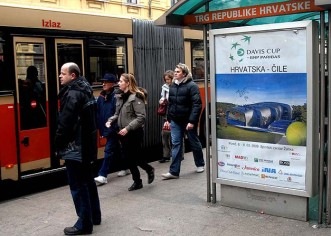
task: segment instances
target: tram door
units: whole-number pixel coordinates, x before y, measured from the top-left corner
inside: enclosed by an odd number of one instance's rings
[[[19,151],[19,159],[20,171],[22,172],[50,167],[50,149],[48,105],[47,78],[45,39],[41,38],[14,37],[15,67],[17,99],[18,103]]]
[[[61,88],[61,86],[59,80],[60,71],[63,64],[68,62],[72,62],[76,63],[79,67],[81,71],[81,75],[84,75],[84,61],[83,40],[69,39],[55,39],[56,60],[57,76],[57,94]],[[62,160],[60,161],[61,165],[65,162]],[[58,104],[60,104],[59,101]]]

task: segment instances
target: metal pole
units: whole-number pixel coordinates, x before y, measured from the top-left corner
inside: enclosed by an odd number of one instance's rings
[[[207,25],[203,25],[203,32],[204,52],[204,65],[205,69],[204,74],[205,78],[204,82],[205,94],[205,104],[206,102],[205,109],[205,114],[206,128],[205,132],[206,136],[206,165],[207,185],[207,202],[211,202],[211,183],[210,154],[209,133],[209,125],[210,127],[209,120],[209,98],[208,93],[209,95],[208,86],[208,64],[209,58],[208,60],[207,46],[207,42],[208,32]]]
[[[327,217],[326,222],[328,226],[330,223],[330,216],[331,196],[330,192],[331,188],[331,180],[330,182],[331,175],[330,177],[331,169],[331,85],[331,78],[330,74],[331,62],[330,48],[331,44],[331,39],[330,41],[331,33],[330,29],[331,23],[331,11],[328,11],[328,21],[329,27],[327,43],[327,47],[328,51],[327,52],[328,60],[327,58],[328,79],[328,138],[327,169],[327,178],[326,199],[327,197],[326,205]]]
[[[212,203],[216,203],[216,183],[212,183]],[[211,25],[209,25],[209,30],[211,30]],[[210,57],[208,57],[209,61],[210,63]],[[214,143],[214,145],[217,145],[217,143]],[[210,71],[209,69],[209,73],[210,75]],[[216,163],[216,161],[213,162]],[[208,55],[210,55],[209,53]],[[214,158],[216,158],[215,156]],[[212,159],[212,156],[211,157]]]
[[[322,224],[323,210],[323,194],[324,174],[324,160],[325,138],[325,87],[326,89],[325,80],[325,17],[324,12],[320,12],[320,142],[319,165],[319,195],[318,218],[318,224]]]

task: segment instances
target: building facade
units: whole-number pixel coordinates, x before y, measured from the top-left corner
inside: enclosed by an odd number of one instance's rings
[[[160,16],[174,4],[179,0],[172,0],[0,0],[0,3],[11,5],[18,5],[24,7],[39,8],[54,9],[66,11],[77,11],[83,13],[91,13],[105,15],[133,17],[131,18],[144,19],[155,20]]]

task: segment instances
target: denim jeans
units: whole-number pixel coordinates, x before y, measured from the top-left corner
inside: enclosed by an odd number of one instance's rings
[[[162,130],[161,135],[162,135],[163,153],[163,158],[170,158],[172,155],[171,151],[172,149],[171,132],[170,130]],[[185,150],[185,144],[183,141],[182,159],[184,158]]]
[[[83,164],[77,161],[70,160],[66,160],[66,165],[68,180],[73,201],[75,206],[76,214],[78,215],[78,219],[74,226],[78,229],[82,230],[91,231],[93,230],[93,224],[100,223],[101,221],[101,212],[99,198],[97,188],[93,177],[92,164]]]
[[[104,157],[103,162],[98,174],[99,174],[99,176],[107,177],[111,164],[115,162],[113,161],[120,156],[120,146],[119,142],[118,137],[114,135],[114,136],[107,137],[107,140],[106,145],[104,151]],[[122,163],[123,162],[120,157],[120,169],[123,170],[125,169]]]
[[[171,127],[172,149],[172,162],[170,166],[170,171],[169,171],[172,175],[179,176],[180,172],[181,162],[182,158],[183,144],[184,133],[187,132],[187,134],[191,147],[193,154],[195,164],[197,167],[201,167],[205,165],[204,159],[203,157],[202,146],[198,137],[197,133],[197,129],[196,125],[193,129],[186,131],[186,128],[187,124],[182,125],[178,124],[173,121],[171,121]]]

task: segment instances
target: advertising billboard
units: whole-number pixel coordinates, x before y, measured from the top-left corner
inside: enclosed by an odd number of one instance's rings
[[[215,157],[213,164],[214,181],[224,184],[303,196],[311,196],[314,191],[313,183],[315,178],[313,173],[318,155],[318,89],[318,75],[315,68],[315,60],[318,60],[318,51],[314,32],[316,25],[312,22],[287,23],[216,30],[210,32],[211,81],[212,143],[212,152]]]

